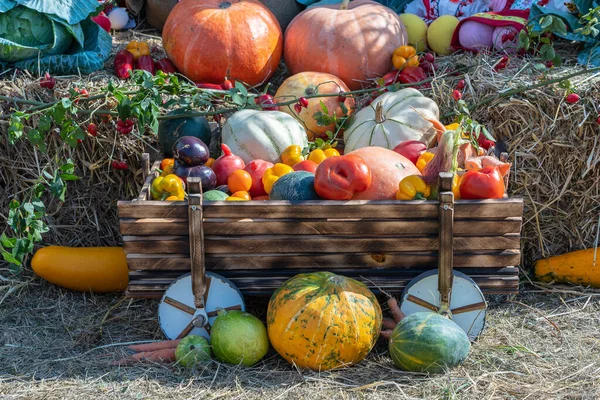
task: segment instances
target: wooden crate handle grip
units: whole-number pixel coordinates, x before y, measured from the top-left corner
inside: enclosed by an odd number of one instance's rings
[[[189,229],[190,253],[192,285],[192,290],[194,297],[194,303],[197,308],[205,308],[204,297],[206,288],[205,261],[203,219],[202,183],[200,178],[191,177],[187,179],[188,187],[188,207]]]
[[[438,289],[440,293],[440,314],[447,314],[449,311],[449,306],[453,281],[453,233],[454,211],[454,196],[452,188],[454,173],[442,172],[439,175],[439,247],[438,270]]]

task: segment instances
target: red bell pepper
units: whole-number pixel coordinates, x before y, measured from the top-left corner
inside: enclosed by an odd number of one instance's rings
[[[122,79],[126,79],[130,77],[130,73],[134,68],[134,57],[132,53],[127,50],[121,50],[116,54],[114,62],[114,66],[115,74],[118,78]]]
[[[174,73],[178,72],[177,69],[173,63],[167,58],[164,58],[157,61],[156,60],[155,66],[157,71],[161,71],[165,73]]]
[[[155,64],[151,56],[149,56],[143,55],[145,56],[141,56],[136,62],[135,65],[135,69],[148,71],[149,72],[153,75],[155,74]]]
[[[408,66],[403,69],[400,74],[399,78],[400,82],[405,84],[416,83],[421,82],[427,78],[426,74],[422,68],[418,66],[414,67]]]
[[[500,198],[504,197],[505,187],[503,178],[497,166],[487,166],[478,171],[470,171],[464,174],[461,179],[459,188],[461,199],[485,199]]]
[[[398,70],[394,69],[383,76],[380,83],[383,83],[379,86],[388,86],[398,82],[400,82],[400,74]]]
[[[419,140],[409,140],[401,143],[394,148],[393,151],[409,159],[412,163],[416,165],[419,156],[427,150],[427,145]]]
[[[317,168],[315,175],[314,187],[319,196],[325,199],[336,200],[350,200],[357,193],[362,192],[369,188],[372,180],[371,170],[361,157],[354,155],[346,155],[327,158],[321,162]]]
[[[207,83],[200,83],[196,82],[195,85],[199,88],[204,89],[219,90],[223,90],[222,86],[217,84]]]

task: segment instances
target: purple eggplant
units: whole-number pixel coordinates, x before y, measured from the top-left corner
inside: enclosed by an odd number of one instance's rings
[[[174,174],[181,178],[185,182],[187,187],[187,178],[192,177],[196,177],[201,178],[202,184],[202,191],[205,192],[214,189],[216,186],[216,175],[212,169],[204,165],[189,166],[189,165],[180,164],[174,169]]]
[[[177,140],[173,146],[173,152],[174,158],[190,166],[204,165],[210,157],[209,148],[202,140],[192,136],[185,136]]]

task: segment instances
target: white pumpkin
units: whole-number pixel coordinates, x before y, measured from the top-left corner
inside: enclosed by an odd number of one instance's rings
[[[402,142],[410,140],[419,140],[428,143],[436,136],[434,124],[428,120],[434,121],[440,126],[439,119],[439,109],[436,103],[422,94],[418,90],[411,88],[406,88],[395,92],[387,92],[373,100],[369,106],[356,113],[353,122],[344,133],[345,154],[362,147],[375,146],[392,149]]]
[[[222,131],[222,142],[230,147],[233,153],[241,158],[246,164],[255,159],[260,159],[274,163],[281,162],[281,154],[289,145],[298,145],[302,148],[308,147],[308,140],[306,132],[301,123],[289,114],[279,111],[242,110],[233,114],[224,125]]]

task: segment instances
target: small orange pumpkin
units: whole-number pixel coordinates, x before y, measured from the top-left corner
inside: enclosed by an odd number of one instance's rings
[[[319,72],[303,72],[292,76],[285,80],[279,88],[275,96],[275,100],[280,103],[287,102],[296,98],[322,94],[337,94],[341,92],[348,92],[349,88],[342,80],[331,74]],[[330,97],[317,97],[308,99],[308,107],[302,109],[299,114],[295,111],[293,105],[280,106],[280,110],[293,116],[299,120],[305,127],[309,140],[312,140],[315,136],[325,138],[325,131],[330,131],[335,134],[335,124],[331,124],[327,126],[319,126],[313,117],[316,112],[323,112],[321,102],[323,102],[327,108],[330,116],[336,115],[339,117],[343,116],[343,112],[340,106],[340,102],[337,96]],[[355,105],[354,98],[347,97],[344,102],[347,109],[351,112]]]
[[[278,67],[282,52],[283,36],[278,21],[268,8],[257,0],[182,0],[173,9],[165,23],[162,35],[164,49],[170,59],[182,73],[195,82],[222,83],[225,79],[238,80],[253,86],[269,79]]]
[[[368,0],[355,0],[348,4],[348,0],[344,0],[341,5],[335,4],[311,7],[294,18],[286,30],[284,44],[284,56],[286,64],[293,74],[308,71],[326,72],[337,76],[353,90],[360,89],[361,81],[383,75],[392,69],[392,55],[395,49],[408,43],[406,28],[396,13],[381,4]]]

